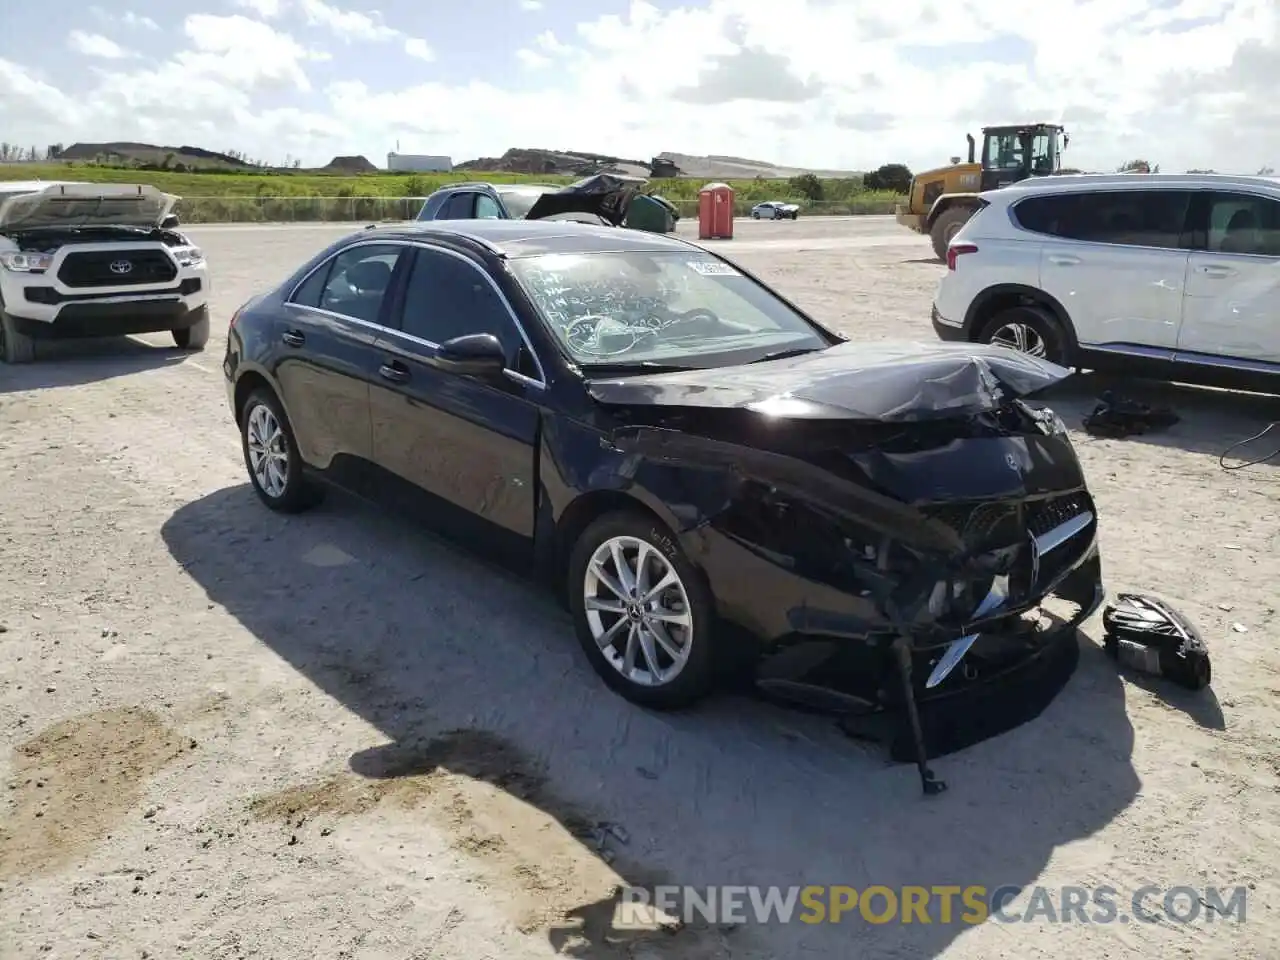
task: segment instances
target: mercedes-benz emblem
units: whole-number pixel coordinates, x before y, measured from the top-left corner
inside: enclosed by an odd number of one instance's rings
[[[109,268],[114,274],[121,275],[127,274],[131,272],[133,268],[131,261],[125,260],[118,260],[110,263]]]

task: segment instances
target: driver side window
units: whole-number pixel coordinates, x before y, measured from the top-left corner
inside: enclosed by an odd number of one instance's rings
[[[508,368],[523,373],[527,372],[521,363],[523,341],[508,309],[479,266],[448,253],[419,247],[410,273],[405,291],[401,330],[406,334],[437,345],[460,336],[485,333],[494,334],[503,345]]]

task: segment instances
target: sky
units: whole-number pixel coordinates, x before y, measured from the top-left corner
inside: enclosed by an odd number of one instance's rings
[[[985,123],[1060,121],[1071,137],[1065,165],[1098,172],[1141,157],[1169,172],[1195,168],[1249,174],[1280,160],[1280,3],[1275,0],[962,0],[631,0],[189,0],[117,0],[118,5],[71,0],[61,4],[5,3],[0,34],[0,138],[26,146],[116,139],[237,151],[267,162],[323,166],[335,155],[362,154],[382,167],[389,151],[449,155],[456,162],[520,147],[588,151],[644,161],[661,151],[737,156],[785,166],[861,170],[901,162],[917,171],[946,164]]]

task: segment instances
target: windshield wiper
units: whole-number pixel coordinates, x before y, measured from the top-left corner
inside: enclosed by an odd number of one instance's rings
[[[800,348],[793,348],[781,350],[766,354],[749,362],[756,363],[789,358],[815,352],[821,348],[813,348],[804,347]]]
[[[623,361],[588,363],[580,364],[585,372],[589,374],[601,371],[617,371],[642,370],[650,372],[672,372],[685,371],[699,368],[693,367],[667,364],[649,360],[639,360],[635,361]]]

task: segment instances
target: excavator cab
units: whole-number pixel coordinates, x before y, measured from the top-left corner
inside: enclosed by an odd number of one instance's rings
[[[1068,141],[1061,125],[1038,123],[987,127],[983,129],[983,144],[981,162],[980,189],[984,191],[1001,187],[1035,176],[1051,175],[1061,169],[1061,154]]]

